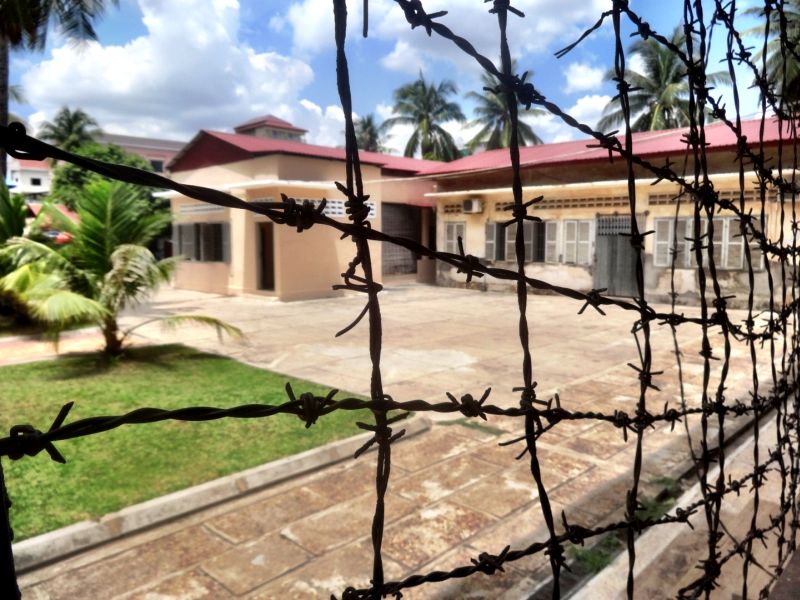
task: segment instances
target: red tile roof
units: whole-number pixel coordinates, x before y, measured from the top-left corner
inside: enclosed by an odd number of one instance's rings
[[[55,204],[55,208],[74,223],[78,223],[80,219],[77,213],[73,211],[63,204]],[[29,202],[28,206],[34,216],[38,216],[43,207],[43,204],[39,202]]]
[[[608,151],[597,147],[597,141],[591,138],[572,141],[524,147],[520,148],[520,160],[523,167],[531,167],[541,165],[572,164],[593,161],[608,160]],[[633,133],[633,147],[636,154],[641,157],[660,156],[683,153],[687,147],[684,136],[688,133],[688,127],[679,129]],[[449,174],[511,168],[510,157],[507,148],[483,152],[447,163],[440,163],[425,170],[421,175]],[[706,126],[705,130],[706,140],[710,150],[731,149],[736,147],[736,137],[724,122],[716,122]],[[742,133],[751,143],[759,139],[760,119],[742,121]],[[777,143],[779,136],[777,119],[768,118],[765,123],[764,142],[768,144]],[[783,133],[784,140],[791,137],[787,129]]]
[[[39,160],[23,159],[17,159],[17,163],[19,164],[20,168],[34,170],[42,170],[49,171],[50,167],[47,160],[37,161]]]
[[[234,127],[234,130],[238,133],[251,130],[260,126],[264,126],[301,133],[305,133],[307,130],[295,126],[289,122],[271,115],[266,115],[262,116],[256,117]]]
[[[170,171],[177,171],[230,162],[267,154],[280,153],[326,159],[346,161],[345,149],[314,145],[290,140],[282,140],[222,132],[202,130],[176,157],[169,166]],[[379,166],[385,170],[408,174],[415,174],[442,164],[436,161],[422,160],[371,152],[358,152],[362,163]],[[185,160],[196,146],[198,152],[203,152],[200,142],[203,138],[215,140],[239,151],[217,162],[210,155],[208,161]]]

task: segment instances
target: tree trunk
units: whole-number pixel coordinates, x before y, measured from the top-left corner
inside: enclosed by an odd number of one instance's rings
[[[102,329],[105,341],[104,353],[109,356],[119,356],[122,352],[122,339],[119,335],[119,328],[115,318],[109,318],[104,323]]]
[[[0,125],[5,126],[8,124],[9,104],[9,45],[8,40],[4,37],[0,35]],[[4,149],[0,147],[0,176],[5,182],[7,163],[7,156]]]

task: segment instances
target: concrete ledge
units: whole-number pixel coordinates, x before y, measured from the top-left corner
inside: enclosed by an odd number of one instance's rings
[[[350,458],[373,434],[364,433],[217,479],[128,507],[116,512],[105,515],[96,521],[84,521],[13,544],[13,552],[17,573],[21,574],[48,563],[107,542],[247,494],[301,475],[307,474]],[[408,438],[431,428],[431,420],[422,416],[415,416],[402,425]]]

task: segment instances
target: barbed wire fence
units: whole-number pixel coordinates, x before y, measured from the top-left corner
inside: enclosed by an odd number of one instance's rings
[[[493,93],[506,95],[512,126],[510,151],[513,199],[508,225],[535,219],[529,212],[539,199],[524,199],[518,141],[519,107],[539,106],[589,138],[626,166],[631,226],[630,243],[636,252],[636,298],[608,297],[601,288],[583,292],[526,275],[524,227],[515,227],[516,270],[494,267],[469,254],[435,251],[409,239],[387,235],[370,226],[353,120],[350,82],[346,52],[347,12],[345,0],[334,0],[337,84],[346,123],[346,167],[344,183],[335,183],[346,199],[348,222],[332,219],[311,202],[284,198],[282,202],[252,204],[220,191],[177,183],[158,175],[71,154],[30,137],[19,123],[0,128],[0,145],[13,157],[66,161],[120,181],[170,190],[213,205],[257,213],[300,232],[315,226],[334,228],[354,243],[355,255],[337,288],[365,295],[365,308],[337,336],[367,320],[371,366],[370,399],[338,398],[336,389],[323,397],[287,388],[288,401],[275,405],[253,404],[231,408],[193,407],[169,411],[145,407],[121,416],[99,416],[66,422],[72,403],[65,404],[47,431],[16,424],[0,442],[0,456],[15,460],[45,452],[55,461],[65,462],[54,443],[122,427],[166,420],[205,421],[226,418],[263,418],[282,413],[297,415],[309,427],[332,411],[370,409],[375,422],[357,424],[374,435],[354,456],[376,445],[376,498],[372,529],[373,565],[370,587],[343,589],[342,600],[403,596],[403,590],[430,583],[501,571],[506,564],[541,552],[548,557],[553,579],[552,597],[561,597],[560,576],[565,564],[565,549],[613,531],[625,536],[628,560],[627,597],[634,598],[637,535],[651,528],[686,525],[695,513],[705,518],[707,549],[697,577],[679,591],[679,598],[708,598],[734,556],[742,557],[742,597],[749,598],[748,575],[751,565],[770,573],[769,583],[756,593],[764,599],[796,547],[800,404],[797,377],[798,361],[797,130],[796,104],[782,93],[791,77],[787,64],[800,60],[795,23],[784,0],[765,0],[761,12],[763,35],[760,53],[753,54],[737,29],[737,0],[715,0],[709,15],[700,0],[684,0],[685,44],[680,46],[656,31],[623,0],[613,0],[594,25],[556,56],[562,58],[610,20],[614,41],[614,72],[624,124],[622,132],[603,133],[575,120],[522,75],[513,72],[507,29],[508,19],[525,17],[509,0],[492,0],[487,12],[498,26],[500,61],[499,67],[443,23],[446,11],[427,13],[421,0],[394,0],[411,26],[455,44],[501,83]],[[459,413],[467,418],[512,417],[524,421],[525,436],[504,443],[520,445],[537,491],[548,536],[525,547],[485,551],[466,564],[450,570],[415,574],[398,581],[386,581],[383,569],[384,498],[390,484],[392,443],[404,434],[396,425],[411,412]],[[520,379],[512,390],[519,394],[519,406],[505,408],[489,403],[489,389],[479,399],[467,392],[446,402],[394,399],[383,386],[381,375],[382,325],[379,297],[382,288],[373,271],[369,241],[389,242],[457,268],[467,282],[484,276],[515,283],[519,311],[519,336],[522,359]],[[640,389],[635,411],[607,413],[567,410],[556,397],[538,398],[535,376],[535,337],[530,340],[526,304],[530,291],[548,291],[575,301],[580,313],[591,307],[602,317],[608,309],[629,311],[640,364],[633,365]],[[559,530],[543,477],[536,442],[560,424],[577,420],[604,422],[635,438],[635,451],[623,519],[591,528],[570,522],[562,511]],[[657,165],[637,155],[632,134],[630,96],[622,31],[626,27],[670,50],[682,62],[689,85],[689,124],[685,138],[687,151],[681,172],[673,164]],[[682,201],[693,207],[693,250],[699,286],[700,317],[678,313],[675,279],[678,228],[673,226],[670,311],[658,311],[645,299],[645,238],[654,232],[640,230],[637,223],[636,172],[677,185],[675,223]],[[643,442],[648,430],[659,424],[683,423],[703,498],[658,518],[642,518],[639,489],[644,461]],[[701,329],[702,387],[699,406],[689,406],[680,376],[681,405],[655,410],[648,394],[656,387],[651,336],[653,326],[670,328],[680,375],[682,352],[678,340],[679,327]],[[714,215],[724,211],[738,220],[748,278],[747,316],[742,323],[732,320],[714,249]],[[710,113],[737,138],[738,201],[720,197],[714,187],[705,128]],[[734,480],[725,469],[726,418],[750,416],[754,443],[752,471]],[[9,502],[0,461],[0,528],[0,577],[4,597],[20,598],[13,561]],[[750,489],[754,499],[748,533],[723,552],[721,541],[730,535],[720,517],[726,497]],[[733,111],[715,98],[706,78],[712,33],[726,37],[726,64],[733,90]],[[736,66],[744,65],[760,91],[760,136],[756,141],[743,136]],[[733,343],[746,346],[752,367],[750,397],[731,399],[726,393]],[[759,491],[771,471],[780,476],[780,510],[759,527]],[[767,311],[759,314],[755,300],[755,267],[764,255],[769,298]],[[752,553],[753,542],[776,538],[776,563],[765,567]],[[780,135],[774,165],[765,149],[765,123],[778,118]],[[779,208],[778,239],[767,237],[767,205],[776,194]],[[783,64],[777,81],[768,77],[767,55],[776,44]],[[745,190],[750,177],[757,179],[759,214],[745,206]],[[758,372],[758,350],[767,345],[771,367],[769,374]],[[767,419],[775,424],[775,439],[763,442],[758,434]],[[700,421],[699,451],[693,444],[688,421]],[[363,35],[368,35],[368,0],[363,0]],[[712,361],[720,361],[719,381],[712,387]],[[714,335],[721,335],[721,344],[711,344]]]

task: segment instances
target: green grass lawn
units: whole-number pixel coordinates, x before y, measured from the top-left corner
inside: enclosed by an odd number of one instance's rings
[[[295,415],[281,415],[258,419],[225,419],[209,422],[168,422],[124,426],[108,432],[55,444],[68,462],[64,465],[53,462],[45,452],[16,461],[2,460],[12,504],[11,516],[16,541],[229,474],[361,432],[354,421],[369,419],[364,412],[338,411],[320,418],[309,430]],[[249,403],[279,404],[287,400],[283,386],[290,380],[296,395],[308,390],[324,396],[327,389],[239,363],[230,359],[200,352],[178,345],[131,349],[123,360],[108,363],[98,356],[80,356],[0,368],[0,432],[6,436],[11,425],[27,423],[45,431],[66,401],[76,401],[66,422],[90,416],[122,414],[136,408],[151,407],[170,409],[189,406],[229,407]]]

